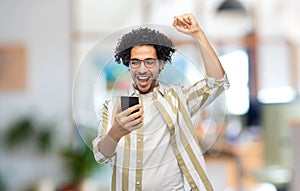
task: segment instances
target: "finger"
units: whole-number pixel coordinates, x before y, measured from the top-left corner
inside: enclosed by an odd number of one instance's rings
[[[183,17],[184,22],[188,24],[189,25],[193,24],[192,23],[190,17]]]
[[[130,127],[130,128],[131,129],[127,130],[131,132],[142,127],[143,125],[143,123],[140,123],[140,124]]]
[[[135,119],[132,118],[132,116],[121,116],[123,117],[119,117],[118,116],[117,121],[120,127],[122,127],[122,128],[127,130],[129,127],[137,123],[132,123]]]
[[[142,127],[143,125],[143,121],[140,117],[139,120],[136,120],[129,123],[124,127],[126,130],[131,131],[135,130]]]
[[[132,114],[128,116],[128,122],[131,122],[137,120],[137,119],[142,120],[143,118],[143,111],[141,108],[139,111]]]
[[[188,28],[189,27],[189,23],[188,23],[183,19],[185,18],[180,18],[178,22],[180,25],[181,26],[184,28]]]
[[[143,115],[143,111],[141,107],[138,112],[133,113],[129,115],[128,115],[124,112],[126,112],[126,110],[123,112],[119,118],[119,123],[122,125],[120,126],[124,126],[129,123],[137,119],[137,118],[141,118]]]
[[[128,127],[135,126],[143,122],[143,117],[142,116],[140,117],[135,119],[129,122],[124,126]]]
[[[174,27],[178,29],[178,28],[182,27],[182,25],[179,19],[177,18],[176,17],[176,22],[174,26]]]
[[[189,24],[188,23],[188,22],[185,21],[185,16],[178,16],[177,19],[177,23],[182,27]]]
[[[178,17],[174,16],[173,26],[175,26],[173,27],[177,26],[177,18]]]
[[[141,107],[138,112],[132,113],[130,116],[135,119],[139,118],[139,117],[143,116],[143,110]]]
[[[183,25],[184,23],[183,19],[182,18],[178,18],[177,21],[177,22],[179,25]]]
[[[129,131],[133,129],[134,128],[136,127],[134,126],[138,126],[143,123],[143,117],[140,117],[134,120],[123,123],[122,128],[123,128]]]
[[[129,108],[124,111],[125,112],[125,116],[126,114],[127,116],[133,113],[133,112],[142,108],[142,105],[140,104],[136,104],[138,105],[135,105]]]

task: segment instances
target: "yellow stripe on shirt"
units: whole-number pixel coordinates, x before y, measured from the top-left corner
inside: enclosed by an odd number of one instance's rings
[[[124,137],[124,153],[123,158],[122,175],[122,190],[128,191],[129,178],[130,156],[130,134],[129,134],[125,136]]]
[[[156,105],[161,114],[163,114],[164,119],[166,122],[170,130],[170,135],[171,141],[175,156],[178,162],[179,166],[187,180],[191,188],[194,188],[196,184],[195,183],[193,179],[184,162],[183,158],[180,153],[177,146],[175,135],[175,124],[173,123],[171,118],[165,108],[160,104],[158,100],[157,94],[155,91],[154,96],[154,102]],[[171,104],[170,102],[169,104]]]

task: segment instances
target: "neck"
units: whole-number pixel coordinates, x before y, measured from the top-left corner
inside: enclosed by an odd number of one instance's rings
[[[148,91],[144,91],[144,92],[139,90],[139,89],[134,83],[133,87],[137,90],[138,90],[140,94],[146,94],[150,93],[154,91],[154,88],[158,87],[159,85],[157,81],[155,81],[152,85]]]

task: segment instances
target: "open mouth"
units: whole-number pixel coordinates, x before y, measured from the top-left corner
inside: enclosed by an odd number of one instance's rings
[[[137,79],[140,81],[144,82],[148,81],[151,77],[147,75],[148,76],[137,76]]]

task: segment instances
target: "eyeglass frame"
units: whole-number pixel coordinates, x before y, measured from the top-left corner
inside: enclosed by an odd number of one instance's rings
[[[145,67],[148,68],[152,68],[158,63],[159,63],[160,60],[156,58],[147,58],[142,60],[138,59],[133,58],[135,59],[130,59],[129,62],[129,66],[130,66],[135,69],[139,68],[140,67],[142,62],[143,62]],[[152,61],[150,60],[155,60],[154,64],[152,64],[154,65],[149,67],[146,62],[148,61]],[[132,65],[132,61],[137,61],[138,63],[138,65],[136,66]]]

